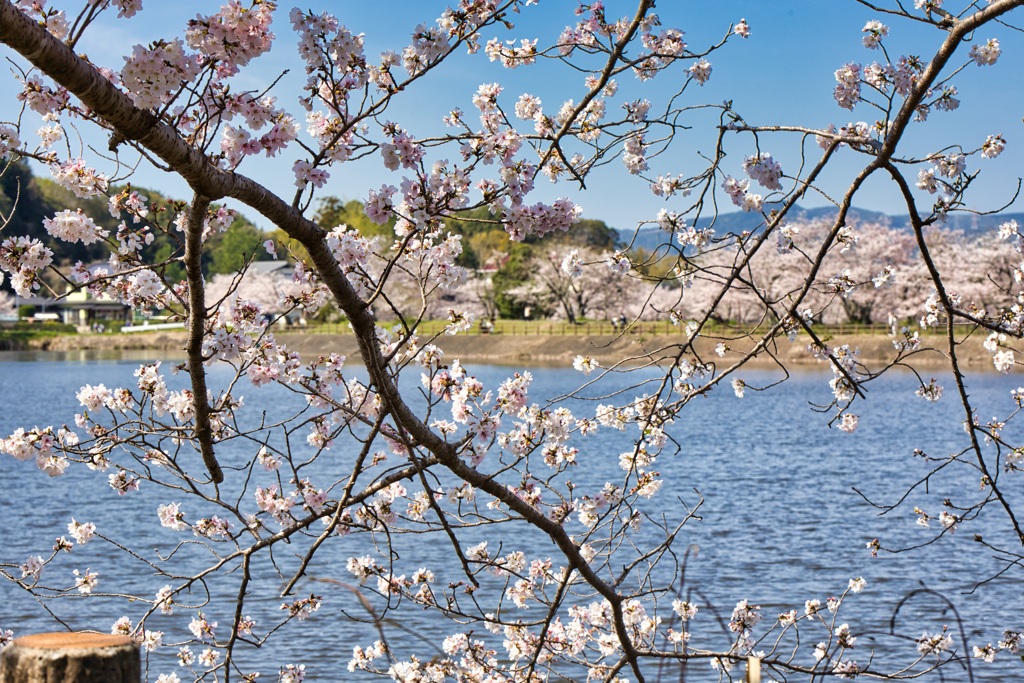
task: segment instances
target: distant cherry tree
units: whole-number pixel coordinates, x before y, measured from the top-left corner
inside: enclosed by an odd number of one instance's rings
[[[549,310],[552,316],[574,324],[586,319],[605,320],[622,316],[628,311],[640,310],[634,304],[639,288],[635,279],[628,276],[630,261],[624,253],[603,252],[590,248],[582,247],[559,250],[542,250],[533,254],[528,263],[531,276],[529,281],[511,292],[517,298],[531,303],[540,310]]]
[[[17,314],[16,302],[16,298],[5,292],[0,291],[0,316],[13,316]]]

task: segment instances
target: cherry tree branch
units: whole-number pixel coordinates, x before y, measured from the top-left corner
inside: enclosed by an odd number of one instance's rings
[[[978,438],[978,430],[974,422],[975,417],[967,390],[964,376],[959,365],[957,350],[957,344],[954,333],[954,322],[958,314],[951,301],[943,283],[942,277],[931,256],[923,231],[924,224],[917,210],[910,187],[897,168],[890,164],[885,167],[899,188],[903,195],[921,254],[946,315],[946,336],[948,356],[961,403],[965,412],[965,430],[970,437],[971,449],[975,456],[982,474],[1006,513],[1020,542],[1024,545],[1024,532],[1019,523],[1011,505],[997,484],[997,478],[990,472]]]
[[[185,225],[186,243],[184,260],[188,285],[188,338],[186,346],[188,367],[192,386],[195,428],[195,434],[204,463],[214,483],[223,483],[224,475],[215,455],[211,422],[211,408],[209,403],[203,352],[203,342],[207,317],[205,302],[205,285],[201,271],[202,239],[207,210],[210,204],[209,198],[197,194],[192,201]]]

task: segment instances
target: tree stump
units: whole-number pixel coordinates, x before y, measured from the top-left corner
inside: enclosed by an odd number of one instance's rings
[[[25,636],[17,639],[3,651],[0,661],[0,683],[139,683],[141,676],[140,655],[137,643],[131,637],[77,632],[59,632]]]

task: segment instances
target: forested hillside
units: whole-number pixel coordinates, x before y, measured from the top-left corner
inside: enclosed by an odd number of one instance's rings
[[[151,189],[120,185],[111,186],[108,193],[113,197],[120,195],[122,203],[134,192],[149,209],[147,221],[134,222],[128,213],[113,209],[105,196],[79,198],[49,178],[34,175],[26,163],[17,161],[10,163],[5,173],[0,174],[0,210],[4,221],[3,237],[18,235],[38,239],[54,253],[54,261],[58,266],[69,267],[79,261],[87,265],[93,262],[107,259],[110,249],[98,241],[88,244],[78,241],[72,243],[54,238],[45,229],[43,221],[63,211],[82,211],[109,234],[108,240],[139,239],[146,245],[142,253],[159,262],[167,262],[168,274],[179,279],[185,274],[178,260],[183,253],[184,243],[180,233],[173,226],[173,219],[180,211],[183,203]],[[248,257],[258,260],[271,258],[261,246],[267,236],[242,214],[233,215],[227,230],[210,235],[210,248],[204,255],[204,264],[208,273],[231,273],[241,267]]]

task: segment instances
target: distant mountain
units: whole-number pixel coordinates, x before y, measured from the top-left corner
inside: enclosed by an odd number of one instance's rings
[[[962,213],[955,213],[950,215],[944,225],[947,229],[960,230],[969,236],[979,236],[984,233],[995,231],[1000,224],[1014,219],[1020,224],[1024,225],[1024,213],[1004,213],[989,215],[981,215]],[[893,216],[890,220],[893,225],[909,224],[909,215]]]
[[[978,236],[986,232],[994,231],[1002,223],[1013,219],[1024,226],[1024,213],[1004,213],[992,215],[980,215],[964,213],[953,213],[942,226],[951,230],[960,230],[968,236]],[[718,234],[737,233],[756,228],[761,222],[760,215],[738,212],[721,213],[713,219],[702,219],[695,224],[699,228],[713,227]],[[643,228],[634,238],[634,230],[619,229],[619,236],[622,244],[631,244],[635,248],[651,251],[671,240],[671,236],[656,227]],[[849,213],[850,222],[885,222],[894,226],[909,225],[909,214],[893,216],[880,212],[853,207]],[[833,218],[838,211],[832,207],[803,208],[798,205],[790,212],[791,220],[812,220]]]

